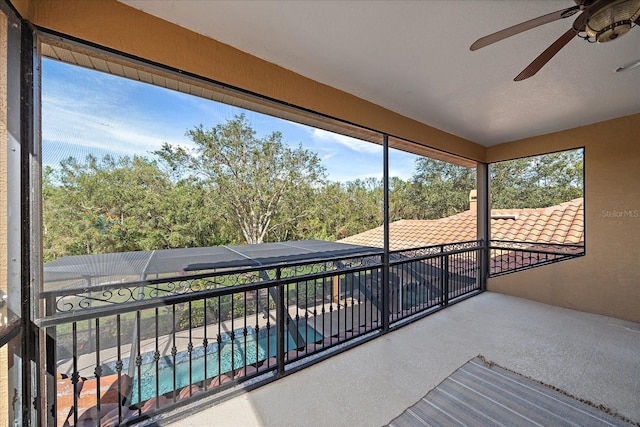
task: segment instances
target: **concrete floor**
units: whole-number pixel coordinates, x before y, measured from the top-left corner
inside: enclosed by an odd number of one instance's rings
[[[463,364],[479,354],[498,364],[521,374],[557,387],[573,395],[607,407],[636,422],[640,422],[640,324],[556,307],[495,293],[485,292],[437,313],[269,384],[226,401],[168,425],[177,427],[194,426],[379,426],[387,423],[413,404]]]

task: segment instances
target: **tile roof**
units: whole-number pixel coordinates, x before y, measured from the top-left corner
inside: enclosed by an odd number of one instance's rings
[[[582,244],[584,240],[584,221],[583,198],[578,198],[561,204],[545,208],[529,209],[495,209],[491,211],[491,240],[506,240],[563,244]],[[390,223],[390,249],[395,250],[462,241],[476,240],[477,236],[476,226],[477,218],[476,211],[467,211],[445,218],[433,220],[401,220]],[[368,246],[383,247],[383,227],[381,226],[343,239],[338,242]]]

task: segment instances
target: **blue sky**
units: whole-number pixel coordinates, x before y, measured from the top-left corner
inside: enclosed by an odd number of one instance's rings
[[[301,143],[303,147],[317,153],[326,169],[328,178],[333,181],[347,181],[359,178],[382,177],[382,146],[242,109],[159,87],[43,58],[42,69],[42,120],[43,164],[55,167],[64,159],[70,156],[83,159],[89,154],[99,157],[109,154],[117,156],[138,154],[149,156],[165,142],[185,146],[193,145],[185,134],[187,130],[201,124],[207,129],[243,112],[259,137],[278,131],[282,132],[284,142],[296,147]],[[409,179],[414,172],[415,155],[390,149],[390,175]]]

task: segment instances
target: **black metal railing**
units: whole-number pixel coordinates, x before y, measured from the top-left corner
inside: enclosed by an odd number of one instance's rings
[[[398,320],[438,306],[448,305],[449,301],[480,289],[480,279],[479,260],[483,249],[481,241],[470,241],[406,250],[390,252],[390,291],[391,295],[390,314],[392,320]]]
[[[367,339],[382,329],[384,316],[393,324],[414,315],[441,308],[455,299],[480,289],[479,260],[483,247],[481,242],[473,241],[390,252],[389,283],[382,283],[382,254],[369,252],[365,255],[250,268],[237,269],[121,283],[96,285],[82,289],[42,292],[41,297],[47,315],[37,323],[46,332],[47,370],[52,386],[47,388],[52,425],[76,425],[86,422],[102,425],[133,424],[209,394],[220,393],[243,381],[270,382],[291,368],[304,363],[307,355],[337,351],[356,343],[355,338]],[[384,286],[390,297],[387,307],[381,303]]]
[[[540,266],[574,258],[584,255],[585,249],[583,244],[563,244],[517,241],[491,240],[489,247],[489,276],[497,276]]]

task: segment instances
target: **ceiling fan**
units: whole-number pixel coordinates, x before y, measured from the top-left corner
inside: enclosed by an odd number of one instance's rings
[[[513,80],[520,81],[533,76],[561,49],[576,36],[591,42],[605,43],[625,34],[633,27],[640,24],[640,0],[574,0],[577,5],[532,19],[478,39],[470,47],[471,52],[533,28],[568,17],[580,12],[570,28],[535,59]]]

